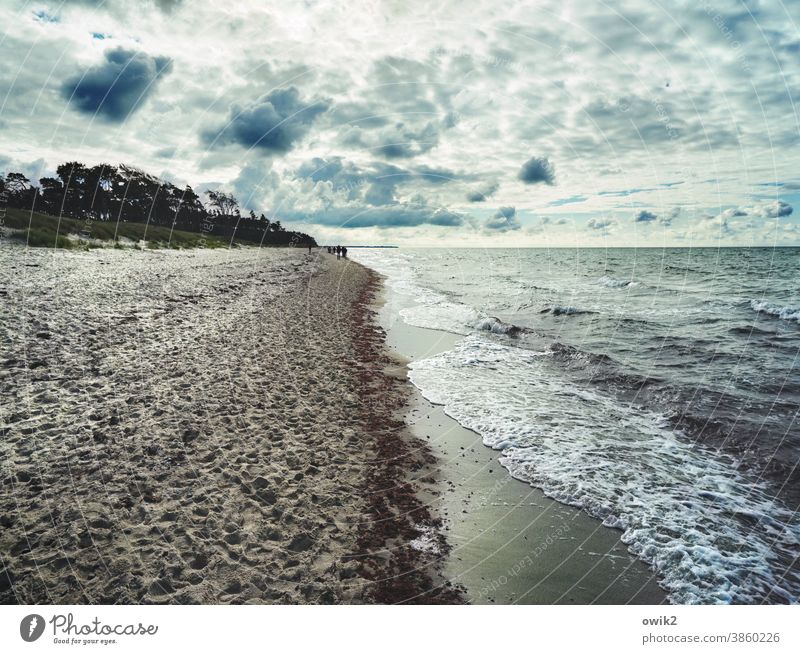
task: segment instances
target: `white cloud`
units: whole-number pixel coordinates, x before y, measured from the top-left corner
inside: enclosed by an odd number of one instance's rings
[[[587,229],[592,232],[606,234],[614,227],[616,226],[616,221],[608,218],[590,218],[586,224]]]
[[[66,159],[131,163],[154,173],[164,169],[198,187],[213,183],[230,185],[244,203],[299,219],[309,212],[335,230],[336,221],[385,213],[386,225],[357,228],[381,241],[397,237],[459,242],[514,237],[532,245],[561,234],[568,246],[602,234],[620,244],[676,241],[684,231],[707,241],[761,238],[763,221],[780,218],[782,228],[769,236],[797,243],[796,216],[790,209],[798,164],[796,116],[792,102],[800,83],[795,57],[800,4],[752,5],[749,13],[726,3],[681,4],[673,8],[642,0],[626,0],[613,10],[591,1],[531,0],[508,2],[501,13],[488,2],[426,4],[318,1],[313,3],[230,2],[222,12],[214,1],[151,3],[47,3],[34,7],[20,0],[0,6],[5,33],[0,46],[0,77],[8,93],[0,114],[0,155],[16,162],[41,161],[47,169]],[[103,63],[115,47],[171,61],[169,73],[120,125],[102,124],[70,107],[61,92],[64,81]],[[297,178],[296,172],[306,161],[337,158],[367,172],[390,163],[407,172],[395,183],[363,177],[341,182]],[[514,229],[469,229],[492,221],[501,207],[515,207]],[[212,148],[203,135],[210,127],[229,137],[225,148]],[[325,109],[297,123],[297,109],[322,99]],[[297,88],[294,104],[275,106],[290,88]],[[630,222],[632,215],[642,217],[635,230],[613,229]],[[439,177],[413,173],[424,168],[450,172]],[[262,127],[282,139],[258,140]],[[578,205],[558,202],[578,195],[587,199]],[[549,224],[532,217],[544,211],[553,218]],[[772,181],[774,196],[765,197],[763,184]]]

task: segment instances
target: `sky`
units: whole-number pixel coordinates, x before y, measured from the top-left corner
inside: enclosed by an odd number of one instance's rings
[[[314,235],[320,243],[389,244],[404,246],[679,246],[800,245],[800,126],[796,102],[800,101],[800,2],[765,1],[559,0],[425,2],[401,0],[213,2],[204,0],[23,2],[0,0],[0,172],[23,171],[33,180],[52,173],[60,162],[131,164],[177,184],[232,191],[243,206]]]

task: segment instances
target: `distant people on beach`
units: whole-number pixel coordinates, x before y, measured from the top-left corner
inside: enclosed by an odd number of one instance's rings
[[[309,244],[308,249],[309,254],[313,253],[312,252],[312,245]]]
[[[328,254],[336,254],[337,259],[347,256],[347,249],[345,246],[338,245],[334,246],[326,246]]]

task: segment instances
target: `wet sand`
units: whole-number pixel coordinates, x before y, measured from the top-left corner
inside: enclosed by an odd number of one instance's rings
[[[409,396],[406,382],[383,373],[387,365],[381,329],[376,329],[369,303],[380,285],[373,272],[322,253],[277,249],[67,252],[25,248],[0,243],[0,392],[4,398],[0,418],[0,600],[4,603],[279,603],[457,602],[459,592],[438,581],[436,553],[446,550],[435,515],[426,508],[407,478],[434,461],[429,450],[415,443],[398,416]]]
[[[414,436],[430,444],[437,457],[437,478],[441,492],[426,496],[432,511],[444,517],[445,535],[452,549],[444,559],[444,576],[464,589],[465,596],[471,603],[524,604],[659,604],[668,601],[650,568],[627,552],[620,540],[621,532],[604,526],[579,510],[547,498],[538,490],[513,478],[498,462],[499,453],[484,446],[478,434],[464,428],[415,391],[405,418]],[[424,358],[449,349],[461,336],[409,326],[397,314],[409,304],[404,297],[386,289],[379,312],[380,323],[387,329],[387,346],[398,355],[398,374],[405,374],[404,361]]]

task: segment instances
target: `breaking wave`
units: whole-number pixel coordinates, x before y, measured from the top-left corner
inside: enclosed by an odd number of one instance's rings
[[[753,310],[760,314],[766,314],[783,320],[796,322],[800,323],[800,307],[786,306],[780,306],[776,304],[764,301],[751,300],[750,305]]]
[[[631,280],[617,279],[607,276],[600,277],[598,281],[601,285],[610,288],[630,288],[639,286],[639,282]]]

